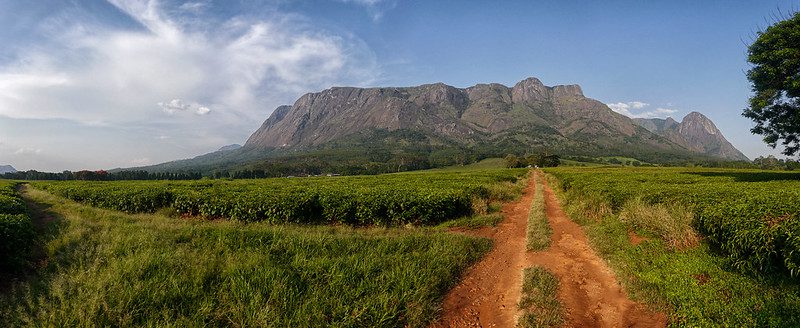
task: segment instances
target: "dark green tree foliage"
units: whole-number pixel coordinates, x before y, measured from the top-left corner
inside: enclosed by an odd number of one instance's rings
[[[67,171],[60,173],[41,172],[33,170],[10,173],[6,173],[0,176],[2,178],[13,180],[75,180],[98,181],[137,180],[193,180],[202,178],[201,173],[189,172],[177,172],[173,173],[161,172],[149,172],[141,170],[135,171],[120,171],[110,173],[102,170],[98,171],[88,171],[84,170],[75,172]]]
[[[509,168],[520,168],[529,166],[534,167],[555,167],[560,165],[560,157],[557,155],[545,155],[547,154],[530,155],[526,157],[518,157],[512,154],[510,154],[505,157],[506,167]]]
[[[785,148],[783,153],[790,156],[796,154],[800,149],[800,13],[796,13],[790,18],[776,23],[758,34],[758,38],[748,49],[748,61],[754,65],[749,71],[747,75],[752,84],[753,96],[749,99],[750,104],[749,108],[745,109],[743,115],[753,120],[757,124],[750,131],[764,136],[764,141],[773,148],[780,141]]]

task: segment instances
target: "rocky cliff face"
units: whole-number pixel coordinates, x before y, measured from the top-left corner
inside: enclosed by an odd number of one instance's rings
[[[634,119],[635,122],[650,131],[660,135],[679,145],[696,152],[721,158],[731,160],[738,160],[749,161],[749,159],[731,144],[722,134],[711,120],[702,114],[697,112],[691,112],[679,123],[671,118],[663,119]]]
[[[579,85],[546,86],[536,78],[528,78],[509,88],[500,84],[480,84],[466,88],[456,88],[441,83],[401,88],[360,88],[338,87],[302,96],[292,106],[280,106],[248,140],[244,147],[248,149],[296,149],[321,145],[368,129],[399,130],[413,130],[463,145],[509,143],[519,143],[534,146],[570,148],[590,146],[599,149],[617,149],[632,145],[654,150],[682,150],[680,146],[666,140],[637,125],[627,117],[614,112],[601,102],[584,96]]]

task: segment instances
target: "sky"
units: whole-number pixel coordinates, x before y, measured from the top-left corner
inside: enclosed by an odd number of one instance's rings
[[[335,86],[408,86],[439,82],[459,87],[494,82],[510,86],[528,77],[537,77],[547,85],[580,84],[585,95],[608,104],[613,110],[632,117],[681,117],[696,110],[711,118],[729,141],[751,158],[780,153],[749,132],[754,123],[740,115],[751,93],[747,75],[746,49],[757,33],[782,14],[800,9],[800,0],[706,1],[532,1],[274,0],[270,1],[86,0],[0,1],[0,131],[0,164],[10,164],[19,170],[55,171],[140,166],[197,156],[234,143],[243,144],[278,105],[291,104],[301,95]]]

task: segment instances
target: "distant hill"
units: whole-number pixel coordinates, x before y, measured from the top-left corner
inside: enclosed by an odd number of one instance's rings
[[[223,152],[229,151],[236,150],[242,147],[241,145],[237,144],[230,144],[232,145],[227,145],[220,148],[218,151]]]
[[[696,152],[728,160],[749,161],[747,157],[732,145],[723,135],[709,118],[698,112],[691,112],[679,123],[671,118],[663,119],[646,119],[638,118],[633,121],[650,131],[660,135],[677,144]]]
[[[0,174],[11,173],[16,173],[17,171],[13,166],[9,165],[0,165]]]
[[[728,157],[691,147],[687,140],[674,138],[647,127],[609,109],[605,104],[585,96],[579,85],[546,86],[536,78],[528,78],[510,87],[499,84],[480,84],[466,88],[457,88],[440,83],[409,87],[366,88],[338,87],[303,95],[292,105],[279,106],[239,149],[226,149],[189,159],[140,168],[151,171],[187,171],[274,170],[289,172],[294,168],[319,170],[326,169],[360,173],[428,168],[469,163],[483,158],[498,157],[510,154],[550,153],[579,156],[621,156],[637,158],[650,163],[676,162]]]

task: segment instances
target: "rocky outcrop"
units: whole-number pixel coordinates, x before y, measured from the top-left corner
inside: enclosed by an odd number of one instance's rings
[[[500,84],[480,84],[466,88],[457,88],[440,83],[401,88],[363,88],[337,87],[302,96],[292,106],[280,106],[248,140],[244,147],[248,149],[290,149],[318,146],[369,129],[402,130],[415,130],[464,145],[505,141],[535,145],[564,144],[585,145],[589,144],[605,149],[624,147],[627,142],[651,149],[673,150],[682,148],[659,137],[632,122],[629,118],[614,112],[601,102],[585,97],[579,85],[546,86],[537,78],[527,78],[510,88]]]
[[[709,118],[698,112],[691,112],[679,123],[671,118],[663,119],[634,119],[635,122],[650,131],[660,135],[675,143],[693,151],[704,154],[729,160],[733,160],[750,161],[747,157],[737,149],[726,139],[715,125]]]

